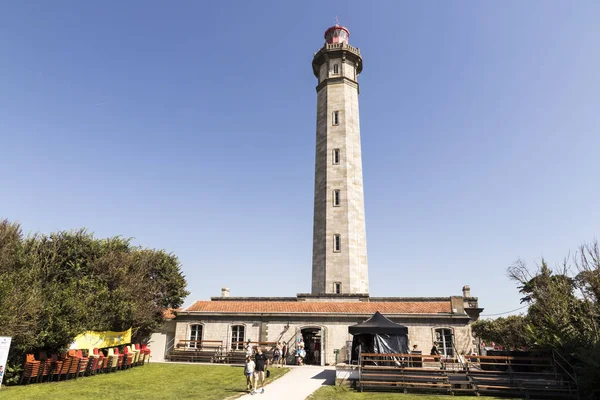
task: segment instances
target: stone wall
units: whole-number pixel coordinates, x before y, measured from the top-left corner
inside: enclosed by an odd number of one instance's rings
[[[232,318],[221,316],[198,318],[191,316],[180,316],[176,324],[175,333],[176,341],[189,339],[190,325],[195,324],[203,324],[203,340],[222,340],[226,349],[231,349],[231,327],[236,324],[245,326],[245,338],[254,341],[267,341],[271,342],[284,341],[290,343],[290,349],[293,350],[297,339],[304,328],[317,328],[322,329],[322,365],[334,364],[336,360],[334,350],[339,348],[338,362],[344,362],[347,352],[346,343],[352,340],[352,335],[348,333],[348,327],[365,320],[366,318],[349,316],[340,321],[332,317],[324,316],[320,318],[313,317],[297,320],[297,316],[265,318],[259,321],[254,317],[236,317]],[[435,329],[442,328],[451,329],[454,335],[455,347],[458,352],[464,351],[466,353],[473,349],[471,328],[466,319],[438,318],[410,318],[400,319],[394,318],[394,322],[407,326],[409,331],[409,342],[411,346],[416,343],[423,352],[428,354],[435,337]]]

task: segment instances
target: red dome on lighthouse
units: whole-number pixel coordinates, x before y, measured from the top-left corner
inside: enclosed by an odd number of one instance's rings
[[[346,27],[340,25],[336,22],[334,26],[329,27],[325,32],[324,37],[327,44],[340,43],[348,43],[350,32]]]

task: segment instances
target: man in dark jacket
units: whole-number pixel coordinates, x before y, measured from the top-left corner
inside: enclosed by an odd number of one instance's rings
[[[441,355],[437,347],[438,343],[437,342],[433,342],[433,346],[431,350],[430,355],[442,356]],[[445,366],[443,361],[441,357],[440,358],[440,369],[445,369]]]

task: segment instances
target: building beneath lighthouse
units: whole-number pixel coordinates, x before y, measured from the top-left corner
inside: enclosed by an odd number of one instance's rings
[[[311,292],[290,297],[233,297],[227,288],[222,289],[221,296],[197,301],[187,308],[166,315],[163,329],[153,335],[150,345],[153,349],[153,358],[160,360],[179,351],[218,347],[218,361],[237,359],[230,356],[244,352],[242,342],[250,338],[253,342],[287,342],[292,353],[299,339],[303,340],[307,352],[305,362],[309,364],[326,365],[346,361],[351,337],[347,327],[365,321],[378,311],[393,321],[408,327],[409,341],[424,350],[437,340],[441,354],[451,356],[460,351],[467,353],[475,349],[470,323],[477,320],[481,311],[476,297],[471,297],[469,286],[463,286],[461,295],[433,297],[371,297],[369,287],[359,110],[359,76],[364,67],[360,50],[349,43],[350,31],[337,24],[325,30],[325,43],[313,56],[312,69],[315,76],[317,101],[312,276]],[[194,361],[208,361],[197,357]]]

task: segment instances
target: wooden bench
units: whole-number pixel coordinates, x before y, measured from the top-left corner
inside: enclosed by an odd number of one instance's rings
[[[224,358],[224,362],[231,364],[245,364],[246,353],[245,348],[249,342],[241,342],[232,342],[232,348],[227,354]],[[270,361],[273,357],[273,350],[277,343],[277,342],[251,342],[250,343],[253,348],[253,354],[256,354],[256,349],[259,345],[267,357]]]
[[[477,384],[477,389],[481,390],[482,389],[506,390],[513,391],[522,391],[522,389],[520,386],[502,385],[483,385]]]
[[[445,392],[451,394],[462,394],[512,396],[550,399],[551,398],[576,398],[576,384],[556,373],[552,360],[546,357],[490,356],[466,356],[460,359],[446,359],[439,356],[412,354],[387,354],[361,353],[359,361],[359,376],[358,387],[362,390],[396,391],[400,390]],[[413,360],[420,360],[422,367],[415,367]],[[444,367],[458,365],[463,368],[439,368],[440,364]]]
[[[413,360],[417,359],[421,362],[439,362],[440,356],[434,356],[411,354],[384,354],[362,353],[360,360],[360,366],[359,385],[361,392],[366,389],[377,390],[390,390],[431,391],[443,392],[447,393],[452,387],[445,372],[439,369],[416,367],[411,366]]]
[[[175,347],[178,350],[196,350],[200,351],[204,350],[209,351],[216,351],[221,349],[223,342],[219,340],[180,340]]]
[[[405,392],[410,391],[419,391],[448,393],[451,389],[451,384],[440,382],[433,383],[429,382],[421,382],[398,380],[400,381],[393,380],[389,381],[371,380],[360,380],[359,387],[361,392],[366,389],[377,390],[388,390],[395,391],[400,390]]]
[[[201,362],[215,362],[220,361],[219,358],[222,348],[222,341],[214,340],[180,340],[177,344],[175,349],[170,352],[166,357],[167,360],[174,361]]]
[[[383,378],[392,378],[418,380],[443,381],[448,380],[448,377],[443,375],[418,374],[416,373],[412,374],[394,373],[389,373],[385,374],[368,372],[363,372],[360,377],[368,378],[372,377]]]
[[[214,362],[215,352],[211,351],[173,351],[165,357],[171,361],[177,361],[200,362]]]
[[[418,382],[406,381],[360,381],[361,386],[376,385],[402,386],[419,386],[426,387],[445,388],[449,388],[450,384],[442,382],[438,383]]]

